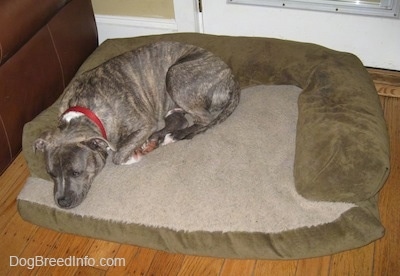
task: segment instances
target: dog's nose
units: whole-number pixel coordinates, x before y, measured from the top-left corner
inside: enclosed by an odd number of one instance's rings
[[[57,199],[57,201],[58,205],[62,208],[69,208],[71,206],[72,202],[72,198],[69,196],[63,196]]]

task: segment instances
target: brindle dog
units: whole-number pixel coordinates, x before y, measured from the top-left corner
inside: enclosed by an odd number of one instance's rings
[[[112,161],[116,164],[130,164],[138,161],[143,156],[161,144],[190,138],[225,120],[234,110],[239,103],[240,88],[229,67],[219,58],[202,48],[176,42],[157,42],[120,55],[75,78],[65,90],[60,106],[60,118],[58,127],[41,135],[34,143],[35,150],[44,151],[47,170],[54,181],[54,196],[56,204],[62,208],[72,208],[78,205],[84,200],[95,177],[105,167],[107,155],[112,151]],[[192,122],[187,121],[188,116]]]

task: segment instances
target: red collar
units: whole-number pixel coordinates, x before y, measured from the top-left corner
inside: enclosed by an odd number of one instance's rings
[[[68,108],[63,114],[63,115],[69,112],[78,112],[83,114],[90,119],[93,123],[97,125],[100,130],[102,134],[103,138],[107,140],[107,137],[106,132],[104,126],[101,121],[94,112],[93,113],[90,109],[80,106],[75,106]]]

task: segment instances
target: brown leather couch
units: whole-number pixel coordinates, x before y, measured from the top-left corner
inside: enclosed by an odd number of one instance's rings
[[[82,63],[93,51],[98,45],[97,30],[90,0],[48,0],[44,1],[30,0],[1,0],[0,5],[0,175],[8,167],[21,150],[23,125],[32,119],[56,100]]]

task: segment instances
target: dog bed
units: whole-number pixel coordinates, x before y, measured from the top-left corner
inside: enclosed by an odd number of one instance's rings
[[[109,163],[94,182],[87,198],[80,206],[71,210],[61,210],[53,203],[52,184],[45,172],[42,154],[33,154],[32,143],[41,132],[57,124],[57,102],[24,127],[23,151],[32,174],[18,198],[19,212],[23,218],[33,223],[60,231],[180,253],[234,258],[287,259],[320,256],[365,245],[381,237],[384,233],[377,208],[377,194],[384,183],[389,171],[389,151],[387,131],[376,91],[370,77],[357,57],[311,44],[264,38],[232,37],[197,34],[170,34],[165,35],[109,40],[102,44],[82,66],[78,74],[89,69],[114,56],[154,41],[165,40],[180,41],[200,46],[220,56],[233,70],[243,90],[241,104],[227,121],[188,141],[183,141],[157,149],[138,164],[128,167],[115,166]]]

